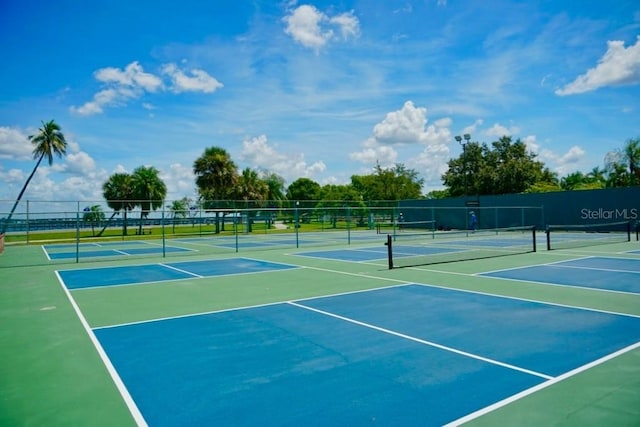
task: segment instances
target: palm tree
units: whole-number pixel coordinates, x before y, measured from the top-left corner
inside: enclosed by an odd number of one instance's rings
[[[263,172],[261,175],[261,179],[265,182],[268,188],[267,200],[278,203],[285,199],[286,197],[284,193],[285,183],[284,178],[277,174],[273,172]]]
[[[175,235],[175,224],[177,218],[187,218],[189,211],[189,198],[185,197],[179,200],[174,200],[169,208],[170,209],[173,225],[173,232]]]
[[[246,202],[255,201],[256,203],[254,207],[260,206],[267,197],[269,192],[269,186],[261,179],[256,171],[246,167],[242,172],[238,179],[238,184],[236,188],[235,198]],[[252,222],[256,212],[252,210],[247,212],[247,231],[252,232]]]
[[[631,181],[631,176],[630,178],[629,172],[623,164],[614,162],[607,166],[608,176],[606,182],[606,188],[615,188],[628,186]]]
[[[200,196],[205,200],[219,200],[227,198],[233,190],[237,182],[238,177],[237,168],[227,151],[218,147],[208,147],[204,152],[194,163],[193,170],[196,177],[196,183]]]
[[[640,185],[640,137],[626,141],[626,145],[622,148],[608,153],[605,157],[605,170],[608,175],[607,182],[607,187],[622,187],[636,185]]]
[[[285,192],[285,181],[283,177],[273,172],[262,171],[261,178],[266,184],[268,189],[266,199],[269,204],[267,207],[272,208],[282,208],[282,202],[286,199]],[[267,224],[267,228],[271,228],[272,220],[275,219],[276,214],[275,210],[268,213]]]
[[[66,153],[67,143],[59,125],[52,120],[48,122],[42,122],[42,126],[39,130],[37,134],[28,137],[31,143],[35,146],[33,152],[34,159],[38,159],[36,165],[26,181],[15,202],[7,218],[3,223],[0,235],[4,234],[13,215],[27,187],[43,159],[46,157],[50,166],[53,164],[53,156],[61,157]]]
[[[201,201],[205,209],[210,209],[214,208],[214,201],[226,199],[234,192],[238,178],[237,167],[226,150],[218,147],[208,147],[199,158],[195,160],[193,167],[193,171],[196,177],[196,183]],[[220,233],[219,211],[216,211],[215,232]]]
[[[166,185],[159,177],[159,171],[152,166],[148,167],[142,166],[134,170],[132,177],[134,192],[134,196],[136,200],[136,205],[141,206],[141,213],[138,234],[142,234],[142,223],[144,218],[148,217],[149,212],[162,206],[164,198],[166,197],[167,189]]]
[[[113,217],[123,211],[123,235],[127,236],[127,212],[131,210],[136,206],[133,179],[132,175],[125,173],[114,173],[103,185],[103,195],[107,201],[107,205],[114,210],[110,218],[98,235],[100,237]]]
[[[635,138],[627,140],[625,145],[623,149],[623,159],[627,162],[629,169],[631,180],[630,184],[632,185],[640,183],[640,137]]]
[[[91,224],[92,231],[92,235],[95,236],[95,225],[105,220],[105,215],[100,205],[92,205],[94,206],[84,208],[83,221]]]
[[[261,179],[256,171],[246,167],[242,172],[238,179],[238,183],[235,189],[235,195],[237,199],[247,201],[254,201],[263,202],[268,196],[269,188],[265,181]]]

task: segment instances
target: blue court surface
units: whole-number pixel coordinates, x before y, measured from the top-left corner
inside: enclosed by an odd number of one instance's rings
[[[605,257],[589,257],[549,264],[540,265],[483,273],[482,276],[519,280],[549,284],[582,287],[640,294],[640,259]]]
[[[310,257],[345,261],[356,262],[376,261],[377,260],[386,259],[387,255],[387,250],[385,246],[379,245],[380,246],[348,249],[327,250],[309,251],[296,253],[296,255]]]
[[[73,244],[53,245],[46,245],[42,247],[49,260],[72,259],[77,257],[84,258],[127,256],[161,254],[164,252],[169,253],[189,252],[194,250],[180,247],[171,246],[167,246],[163,249],[162,245],[153,245],[143,242],[131,241],[127,242],[87,243],[77,245]]]
[[[383,245],[372,247],[356,248],[350,249],[328,250],[309,251],[297,253],[295,255],[353,262],[369,262],[382,260],[386,260],[388,256],[387,247]],[[411,245],[404,244],[402,245],[394,245],[394,258],[412,257],[418,255],[437,255],[464,251],[466,249],[456,248],[450,248],[439,246],[433,246]]]
[[[326,426],[331,425],[443,425],[636,344],[640,339],[640,318],[414,284],[389,288],[198,315],[92,329],[147,423],[156,426],[195,425],[237,426],[254,425]]]
[[[514,238],[497,238],[493,237],[489,238],[473,238],[458,240],[436,240],[432,242],[441,245],[461,246],[480,247],[511,247],[527,245],[533,245],[532,239]]]
[[[303,245],[312,244],[317,242],[309,240],[299,240],[297,243],[295,239],[275,239],[267,241],[253,240],[241,240],[237,242],[217,243],[213,246],[233,249],[237,246],[243,248],[275,247],[280,246],[295,246],[296,244]]]
[[[296,268],[295,266],[245,258],[224,259],[167,263],[109,267],[67,270],[61,270],[56,273],[66,288],[71,290],[78,289],[122,285],[128,285],[196,278],[275,271]]]

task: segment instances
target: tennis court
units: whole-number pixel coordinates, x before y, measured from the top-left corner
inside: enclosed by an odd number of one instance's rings
[[[0,259],[5,279],[1,285],[0,313],[4,324],[12,326],[2,333],[3,377],[1,424],[150,425],[460,425],[633,425],[640,417],[640,259],[637,241],[567,249],[530,251],[531,236],[513,233],[503,236],[394,243],[397,259],[435,256],[464,258],[468,252],[486,251],[487,257],[389,269],[389,254],[384,235],[314,248],[274,245],[266,251],[260,238],[243,240],[246,245],[240,254],[215,250],[234,241],[197,240],[171,243],[189,252],[146,258],[124,257],[92,262],[10,267],[11,257],[33,254],[25,247],[10,248]],[[489,251],[513,247],[508,256],[498,256]],[[42,402],[39,411],[32,411],[33,401]],[[62,247],[45,249],[65,253]]]
[[[93,258],[126,256],[127,257],[138,255],[152,255],[156,254],[160,255],[167,252],[172,253],[185,252],[195,250],[176,246],[169,246],[147,241],[124,241],[120,242],[110,242],[71,244],[57,244],[43,245],[42,248],[48,260],[59,260],[81,258]]]

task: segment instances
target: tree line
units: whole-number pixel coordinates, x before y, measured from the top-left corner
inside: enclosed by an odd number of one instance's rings
[[[319,207],[338,206],[347,202],[357,205],[369,201],[391,201],[411,199],[456,197],[470,195],[508,194],[636,186],[640,184],[640,137],[629,139],[621,149],[606,154],[604,170],[597,167],[588,173],[575,172],[561,178],[537,159],[537,155],[528,150],[524,141],[506,136],[489,144],[467,140],[460,155],[448,161],[448,169],[441,177],[445,189],[422,194],[423,181],[418,172],[400,163],[388,168],[376,164],[370,175],[351,175],[351,183],[321,185],[306,177],[298,178],[286,187],[284,178],[273,172],[255,170],[248,167],[240,171],[226,150],[215,146],[206,148],[193,164],[198,200],[194,202],[187,197],[173,201],[169,208],[174,218],[186,216],[195,202],[200,209],[215,210],[221,201],[240,201],[251,202],[253,207],[263,207],[267,204],[280,204],[286,201],[311,201]],[[127,212],[140,207],[139,232],[142,232],[142,221],[152,211],[161,207],[166,197],[167,188],[155,167],[140,166],[131,173],[115,173],[102,185],[105,201],[113,211],[112,218],[122,211],[126,235]],[[66,154],[67,143],[59,125],[52,120],[42,124],[37,133],[29,137],[37,163],[26,181],[0,231],[0,235],[5,232],[11,217],[42,160],[46,158],[51,166],[54,156],[61,157]],[[84,219],[93,223],[104,221],[104,214],[98,204],[85,209]]]

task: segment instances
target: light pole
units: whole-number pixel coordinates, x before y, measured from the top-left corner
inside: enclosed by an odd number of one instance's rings
[[[463,197],[465,206],[468,206],[467,195],[468,190],[467,189],[467,178],[466,155],[466,147],[470,140],[471,136],[467,132],[461,136],[455,136],[455,140],[462,146],[463,152],[463,171],[464,193]],[[465,214],[465,229],[469,230],[468,218]]]
[[[467,194],[467,181],[466,158],[466,145],[470,142],[470,138],[471,138],[470,134],[464,134],[462,137],[458,135],[454,137],[457,142],[462,146],[463,152],[463,169],[462,174],[463,172],[464,192],[465,198]],[[463,142],[463,138],[464,140],[466,142]]]

